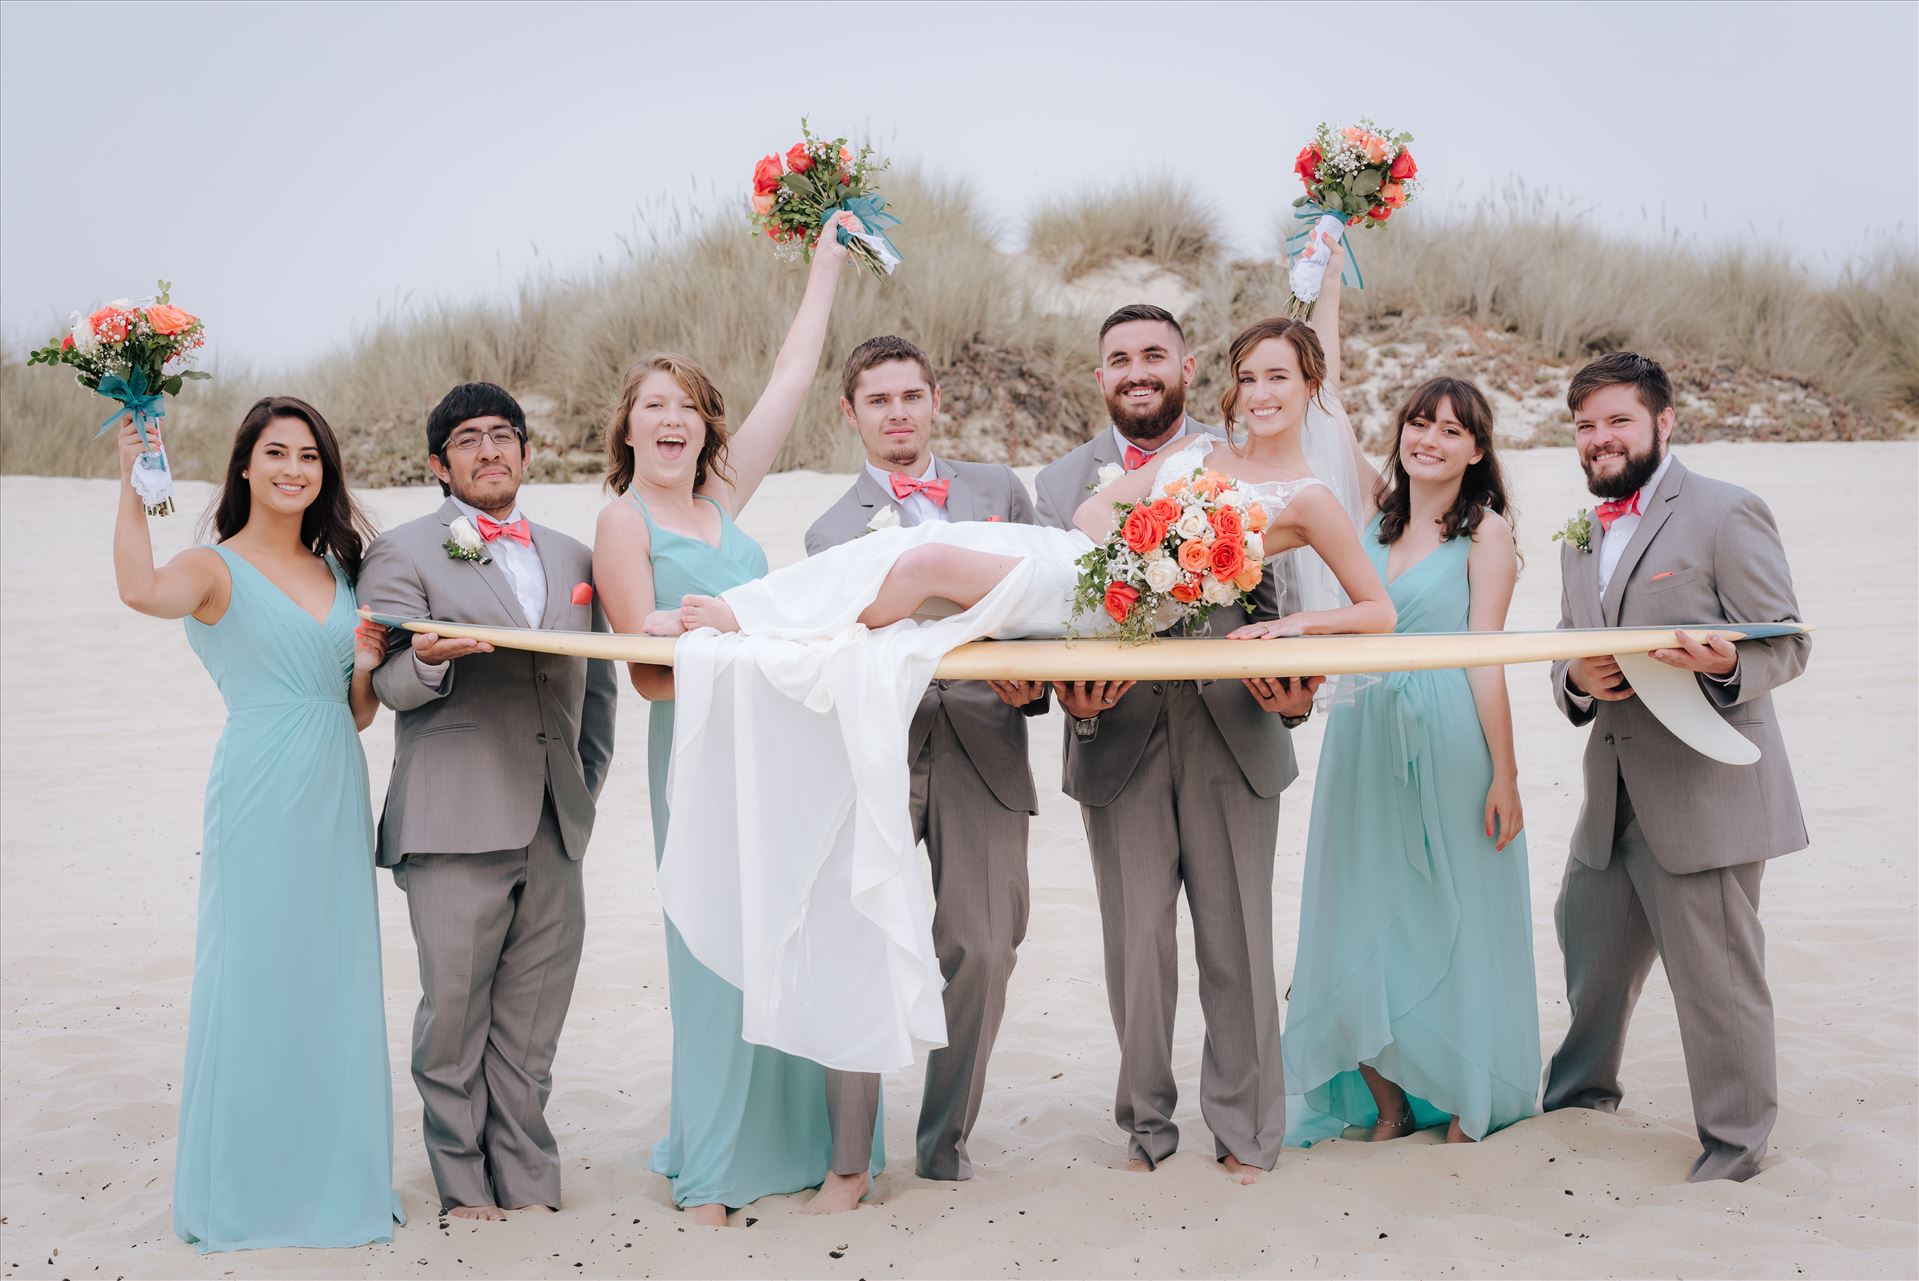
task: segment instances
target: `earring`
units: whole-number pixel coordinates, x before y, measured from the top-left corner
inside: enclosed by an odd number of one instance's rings
[[[249,471],[243,470],[242,474],[242,478],[245,479],[249,478]]]

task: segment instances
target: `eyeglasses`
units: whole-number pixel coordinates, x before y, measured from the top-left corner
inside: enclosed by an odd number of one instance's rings
[[[469,432],[460,434],[448,440],[446,447],[449,451],[467,453],[477,450],[483,440],[491,442],[495,447],[503,451],[517,447],[521,439],[519,433],[511,428],[499,428],[484,432]]]

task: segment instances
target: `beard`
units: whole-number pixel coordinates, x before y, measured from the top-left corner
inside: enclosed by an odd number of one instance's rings
[[[1157,379],[1128,379],[1117,386],[1106,398],[1110,420],[1123,436],[1136,443],[1151,442],[1167,434],[1185,415],[1185,386],[1169,384]],[[1137,406],[1126,399],[1126,392],[1141,386],[1160,389],[1161,394],[1158,404],[1150,408]]]
[[[1627,497],[1644,487],[1664,459],[1665,449],[1655,435],[1651,448],[1643,454],[1626,453],[1624,465],[1620,471],[1609,477],[1596,477],[1591,465],[1582,457],[1581,464],[1586,476],[1590,494],[1603,499],[1619,499]]]

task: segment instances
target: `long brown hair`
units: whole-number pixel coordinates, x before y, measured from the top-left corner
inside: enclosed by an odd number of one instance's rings
[[[697,493],[711,476],[730,482],[732,478],[727,461],[728,432],[723,397],[714,382],[696,362],[682,355],[662,352],[644,356],[633,364],[626,373],[621,393],[608,415],[604,431],[607,460],[604,485],[615,494],[625,493],[634,480],[636,469],[634,451],[627,439],[630,418],[643,381],[651,372],[669,373],[692,400],[705,428],[705,438],[697,459],[693,487]]]
[[[311,431],[323,465],[320,491],[301,515],[300,541],[311,553],[334,558],[350,581],[357,577],[366,544],[374,537],[375,530],[350,492],[345,480],[341,453],[335,434],[318,410],[303,400],[288,396],[265,396],[248,410],[236,434],[221,490],[202,527],[203,534],[209,526],[221,543],[231,538],[249,522],[252,496],[245,473],[260,435],[275,417],[301,420]]]
[[[1239,332],[1233,339],[1229,348],[1226,385],[1220,404],[1223,429],[1230,435],[1236,423],[1239,395],[1238,372],[1240,366],[1260,343],[1273,339],[1284,340],[1293,347],[1303,377],[1308,384],[1311,397],[1317,398],[1324,384],[1327,368],[1324,350],[1316,333],[1303,321],[1281,317],[1274,317],[1258,321]]]
[[[1441,520],[1443,540],[1475,535],[1486,511],[1497,512],[1513,523],[1515,517],[1496,452],[1493,411],[1484,395],[1472,382],[1444,376],[1427,380],[1410,394],[1397,413],[1391,458],[1375,489],[1375,501],[1380,513],[1379,543],[1390,546],[1404,533],[1410,518],[1410,479],[1399,456],[1405,426],[1414,420],[1435,421],[1442,404],[1449,402],[1453,416],[1471,433],[1481,457],[1462,475],[1457,498]]]

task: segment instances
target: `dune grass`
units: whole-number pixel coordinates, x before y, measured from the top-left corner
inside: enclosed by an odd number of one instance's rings
[[[1512,370],[1629,345],[1657,356],[1700,388],[1753,376],[1790,380],[1840,404],[1845,435],[1909,435],[1919,409],[1919,260],[1905,250],[1828,283],[1776,251],[1619,242],[1537,199],[1507,198],[1453,220],[1409,214],[1384,231],[1357,233],[1369,287],[1347,301],[1351,331],[1372,336],[1461,328],[1513,336]],[[169,404],[168,442],[179,475],[217,477],[235,425],[254,398],[271,393],[299,394],[319,406],[340,434],[357,484],[422,482],[425,413],[451,385],[476,378],[500,383],[523,398],[536,436],[536,479],[578,478],[598,472],[605,415],[629,363],[646,351],[673,349],[699,359],[718,381],[734,424],[751,408],[803,287],[803,271],[778,261],[738,218],[680,213],[650,210],[640,235],[590,273],[527,280],[512,298],[464,306],[422,306],[383,316],[336,350],[292,372],[226,365]],[[1034,464],[1082,439],[1105,416],[1089,378],[1099,314],[1035,286],[1033,266],[996,248],[996,229],[962,186],[896,171],[886,194],[903,219],[908,265],[884,283],[849,272],[836,308],[820,372],[779,465],[850,469],[858,455],[836,409],[838,363],[858,340],[889,331],[918,341],[940,370],[944,405],[935,444],[955,456]],[[1221,249],[1216,219],[1188,186],[1164,178],[1062,201],[1034,215],[1028,252],[1070,279],[1122,258],[1143,258],[1189,281],[1197,298],[1184,317],[1201,366],[1191,403],[1204,415],[1217,404],[1223,347],[1235,327],[1274,311],[1285,287],[1275,260],[1230,261]],[[11,352],[0,363],[0,471],[44,474],[111,475],[114,451],[91,437],[109,406],[55,371],[28,368]],[[1532,395],[1537,376],[1467,361],[1466,372]]]

